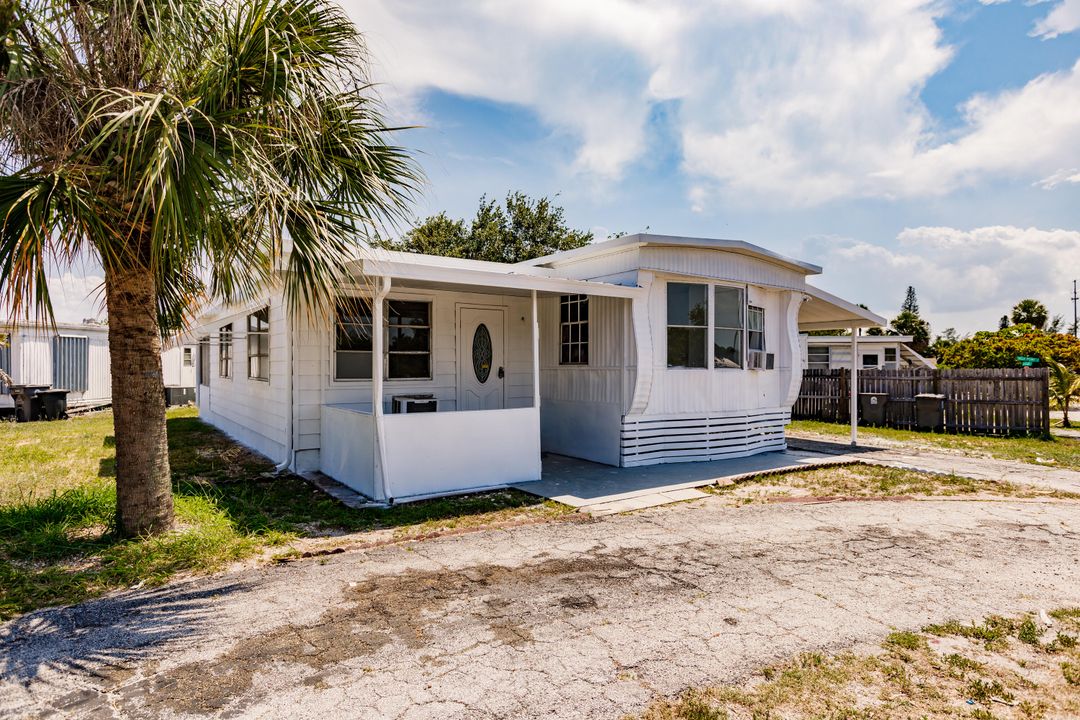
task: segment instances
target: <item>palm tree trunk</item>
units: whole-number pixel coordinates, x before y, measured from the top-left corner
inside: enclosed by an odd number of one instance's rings
[[[145,269],[105,270],[108,313],[114,430],[116,442],[117,528],[125,536],[158,533],[171,529],[173,522],[173,504],[167,441],[164,391],[161,360],[161,341],[157,318],[156,285],[152,274]]]

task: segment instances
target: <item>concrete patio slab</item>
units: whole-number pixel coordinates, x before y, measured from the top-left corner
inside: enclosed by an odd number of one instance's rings
[[[537,481],[515,484],[515,488],[597,514],[620,512],[704,497],[704,493],[693,489],[704,486],[730,484],[748,476],[854,462],[853,458],[790,450],[717,461],[668,464],[629,468],[620,468],[547,453],[543,459],[543,478]]]

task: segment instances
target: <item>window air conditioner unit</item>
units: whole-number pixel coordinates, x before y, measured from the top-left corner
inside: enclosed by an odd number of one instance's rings
[[[398,395],[392,396],[391,407],[391,413],[396,414],[426,412],[437,412],[438,400],[431,394],[416,394],[412,395]]]
[[[774,354],[761,351],[749,351],[748,355],[747,368],[755,370],[770,370],[774,369]]]

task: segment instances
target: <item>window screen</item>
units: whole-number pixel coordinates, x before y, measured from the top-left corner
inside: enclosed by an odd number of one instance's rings
[[[263,308],[248,316],[248,377],[264,381],[269,379],[269,347],[270,343],[269,322],[269,308]]]
[[[219,328],[219,376],[226,378],[232,377],[233,352],[233,325],[230,323]]]
[[[807,355],[807,365],[808,369],[815,369],[826,370],[830,368],[830,347],[825,345],[809,345]]]
[[[199,338],[198,349],[199,347],[199,358],[197,367],[198,383],[202,386],[209,386],[210,358],[210,341],[209,337]]]
[[[430,317],[431,303],[422,301],[404,301],[392,300],[387,302],[387,378],[392,379],[425,379],[431,377],[431,330]]]
[[[338,303],[335,342],[335,379],[370,379],[372,375],[372,316],[370,305],[361,298],[342,298]]]
[[[714,368],[742,368],[743,342],[744,292],[742,288],[715,286],[714,291]]]
[[[88,388],[88,353],[89,341],[87,337],[71,336],[55,336],[53,342],[53,387],[79,392],[85,392]]]
[[[708,286],[703,284],[667,283],[667,363],[669,367],[685,367],[702,368],[706,367],[707,324],[707,298]]]
[[[589,304],[587,295],[575,294],[560,296],[560,364],[567,365],[587,365],[589,361]]]

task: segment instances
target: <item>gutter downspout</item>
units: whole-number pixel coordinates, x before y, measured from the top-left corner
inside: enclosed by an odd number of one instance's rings
[[[286,309],[284,313],[285,331],[285,337],[288,348],[287,356],[288,360],[287,381],[288,385],[287,392],[286,446],[285,459],[274,469],[278,472],[283,472],[289,470],[294,470],[295,463],[294,436],[295,432],[294,421],[294,344],[292,336],[292,326],[290,314]]]

